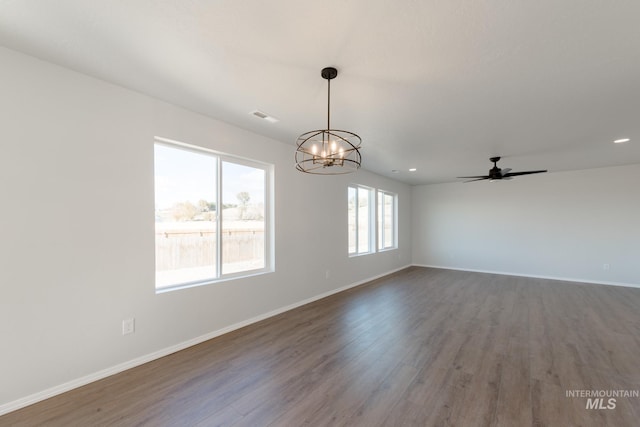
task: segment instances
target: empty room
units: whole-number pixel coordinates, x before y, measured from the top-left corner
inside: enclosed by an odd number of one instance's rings
[[[408,1],[357,0],[299,1],[136,1],[0,1],[0,170],[2,210],[0,225],[0,426],[636,426],[640,417],[640,28],[639,1]]]

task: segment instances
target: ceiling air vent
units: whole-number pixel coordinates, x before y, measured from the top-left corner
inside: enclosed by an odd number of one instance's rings
[[[252,112],[251,113],[251,114],[261,119],[263,119],[271,123],[275,123],[279,121],[277,118],[270,116],[262,111],[256,110]]]

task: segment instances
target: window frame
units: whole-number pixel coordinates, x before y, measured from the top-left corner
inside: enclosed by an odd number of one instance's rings
[[[274,235],[273,231],[274,225],[273,198],[274,190],[273,185],[274,165],[268,163],[229,154],[207,148],[160,137],[154,137],[154,151],[157,144],[174,149],[184,150],[214,158],[216,163],[216,235],[216,242],[215,277],[192,281],[184,282],[158,287],[156,277],[157,271],[154,266],[154,286],[156,293],[162,293],[182,289],[211,284],[274,272],[275,270],[273,251],[274,247]],[[264,171],[264,267],[230,273],[223,273],[223,242],[222,229],[224,218],[222,201],[224,184],[223,171],[223,162],[231,163],[262,170]],[[154,200],[156,187],[155,164],[154,160]],[[154,247],[154,259],[158,256]]]

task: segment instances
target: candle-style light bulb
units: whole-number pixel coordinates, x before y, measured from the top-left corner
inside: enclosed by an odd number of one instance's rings
[[[316,155],[317,153],[317,147],[314,143],[311,147],[311,151],[313,155]]]

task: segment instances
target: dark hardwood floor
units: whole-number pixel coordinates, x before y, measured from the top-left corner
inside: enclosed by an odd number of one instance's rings
[[[271,318],[163,358],[1,417],[0,426],[49,426],[304,426],[354,425],[361,426],[448,426],[640,426],[640,397],[617,397],[615,409],[586,409],[587,397],[566,397],[567,390],[640,390],[640,289],[583,284],[476,273],[419,268],[412,268]]]

